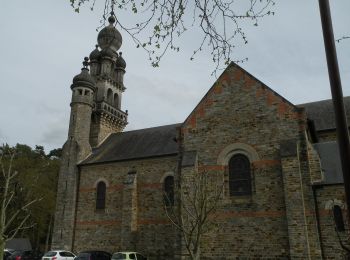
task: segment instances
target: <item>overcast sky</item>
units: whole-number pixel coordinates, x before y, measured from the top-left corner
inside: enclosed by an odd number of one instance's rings
[[[38,145],[43,145],[47,151],[62,146],[67,136],[71,93],[70,86],[73,77],[80,72],[82,59],[94,49],[101,12],[92,12],[85,8],[80,14],[74,13],[67,0],[12,0],[1,2],[0,14],[0,143]],[[248,26],[244,28],[248,37],[249,44],[235,48],[235,58],[248,57],[249,61],[240,65],[245,69],[294,104],[323,100],[331,97],[317,0],[276,0],[275,15],[262,20],[258,27]],[[137,48],[124,32],[121,50],[127,63],[125,82],[127,89],[123,94],[122,109],[129,111],[129,124],[125,130],[136,129],[181,122],[184,120],[215,81],[215,77],[210,75],[214,68],[208,53],[204,52],[193,61],[189,59],[194,47],[192,40],[197,33],[192,31],[179,41],[182,51],[178,53],[171,53],[162,60],[161,67],[156,69],[151,67],[144,52]],[[331,0],[333,26],[336,39],[350,34],[350,0]],[[344,95],[350,95],[350,40],[345,40],[337,44],[337,50]],[[123,19],[132,19],[131,15]]]

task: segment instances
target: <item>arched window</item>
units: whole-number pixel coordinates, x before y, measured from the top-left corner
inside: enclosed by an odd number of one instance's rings
[[[174,177],[172,176],[167,176],[164,180],[164,202],[166,206],[173,206],[174,204]]]
[[[115,108],[118,108],[119,98],[117,93],[115,93],[114,96],[114,102],[113,103]]]
[[[251,195],[252,191],[251,177],[250,162],[248,158],[245,155],[241,154],[234,154],[229,161],[229,185],[230,195],[233,196],[240,196]]]
[[[333,215],[336,228],[337,231],[343,231],[345,230],[343,216],[341,207],[337,205],[334,205],[333,210]]]
[[[113,105],[113,93],[111,89],[108,89],[107,92],[107,102],[111,105]]]
[[[101,181],[97,184],[96,195],[96,210],[105,209],[106,190],[106,186],[105,182]]]

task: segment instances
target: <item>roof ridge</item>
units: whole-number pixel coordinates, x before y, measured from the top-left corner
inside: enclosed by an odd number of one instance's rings
[[[177,123],[173,124],[170,124],[157,126],[144,128],[131,130],[115,133],[111,134],[114,135],[118,134],[127,133],[141,131],[149,130],[153,130],[157,128],[162,128],[174,126],[181,126],[182,123]]]
[[[312,104],[316,103],[320,103],[330,101],[332,101],[332,98],[328,98],[330,99],[324,99],[316,101],[307,102],[305,103],[298,104],[295,106],[300,106]],[[343,96],[343,99],[347,99],[350,98],[350,96]]]

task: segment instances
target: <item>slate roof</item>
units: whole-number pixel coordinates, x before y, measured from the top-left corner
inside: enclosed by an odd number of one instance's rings
[[[333,141],[335,142],[330,142],[320,143],[314,144],[314,147],[317,151],[320,157],[321,161],[321,165],[324,175],[324,180],[321,184],[336,184],[343,183],[342,171],[341,166],[340,155],[338,147],[337,142]]]
[[[316,131],[329,130],[335,129],[335,118],[332,100],[330,99],[326,100],[308,103],[298,105],[298,107],[304,107],[306,111],[307,115],[308,118],[314,121],[315,125]],[[348,97],[344,97],[344,104],[347,115],[347,120],[349,124],[350,122],[350,96]]]
[[[176,128],[182,124],[171,124],[173,125],[168,125],[131,131],[111,134],[101,145],[93,150],[91,155],[87,159],[80,163],[80,165],[108,162],[120,161],[153,157],[171,155],[176,155],[178,152],[178,145],[175,140],[177,133]]]

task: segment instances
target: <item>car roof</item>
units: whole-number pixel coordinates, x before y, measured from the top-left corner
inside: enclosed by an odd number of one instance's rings
[[[141,254],[141,253],[133,251],[122,251],[113,253],[114,254],[120,253],[125,254],[131,254],[132,253],[137,254]]]
[[[48,251],[46,252],[70,252],[72,251],[64,250],[50,250]]]
[[[84,251],[79,252],[79,254],[82,253],[86,253],[101,252],[111,254],[109,252],[101,250],[86,250]]]

